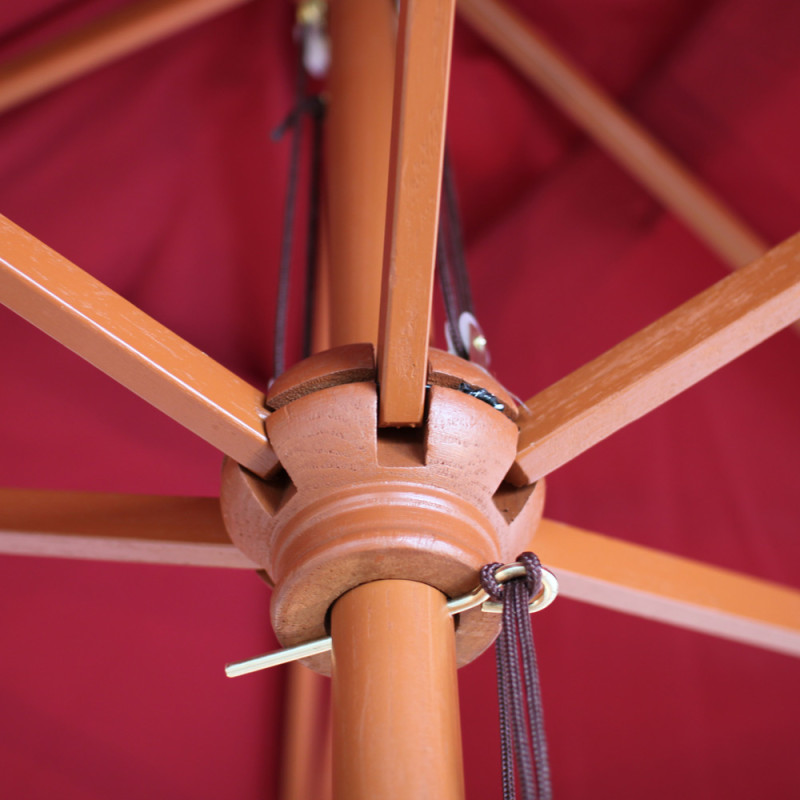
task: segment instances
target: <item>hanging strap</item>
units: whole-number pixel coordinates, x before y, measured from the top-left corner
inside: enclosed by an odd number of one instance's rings
[[[518,781],[522,800],[550,800],[552,792],[544,727],[540,685],[528,603],[542,590],[542,569],[538,558],[532,553],[526,552],[517,557],[517,561],[526,567],[526,576],[499,583],[494,574],[503,565],[495,563],[484,566],[481,571],[481,585],[493,599],[503,604],[501,632],[495,644],[498,678],[498,694],[501,734],[501,750],[504,800],[515,800]]]

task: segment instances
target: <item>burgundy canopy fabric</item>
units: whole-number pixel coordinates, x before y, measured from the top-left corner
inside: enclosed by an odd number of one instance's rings
[[[292,6],[288,0],[255,1],[60,89],[0,117],[0,211],[243,377],[264,388],[271,374],[272,323],[289,145],[269,136],[291,106],[293,78]],[[268,621],[269,588],[249,572],[5,557],[0,559],[0,796],[7,798],[269,798],[278,796],[286,673],[282,669],[230,681],[222,664],[275,647]],[[460,195],[477,307],[501,382],[521,397],[530,396],[727,274],[725,265],[460,22],[455,37],[448,140]],[[790,658],[561,599],[535,620],[556,798],[788,799],[800,796],[800,665]],[[800,228],[800,4],[780,0],[517,0],[515,4],[705,180],[766,239],[775,244]],[[551,518],[800,587],[800,336],[787,330],[678,398],[595,448],[549,477],[546,513]],[[197,495],[217,494],[221,455],[6,310],[0,307],[0,483],[5,486]],[[493,658],[488,653],[460,673],[467,793],[472,799],[501,797]],[[122,0],[31,0],[0,7],[0,58],[5,60],[126,3]],[[293,292],[293,327],[299,328],[300,292]]]

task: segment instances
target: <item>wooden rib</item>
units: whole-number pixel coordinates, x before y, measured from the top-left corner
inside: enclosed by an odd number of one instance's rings
[[[518,454],[508,478],[518,486],[536,481],[611,434],[683,391],[800,317],[800,233],[791,238],[748,267],[742,268],[627,340],[529,400],[521,409]]]
[[[329,242],[331,346],[377,341],[381,298],[381,260],[383,255],[392,117],[392,100],[396,14],[391,0],[337,0],[330,4],[329,21],[333,56],[328,81],[330,96],[329,112],[326,121],[326,180]]]
[[[603,607],[800,657],[800,591],[787,587],[544,519],[536,534],[534,548],[542,562],[558,576],[561,595]]]
[[[257,569],[255,565],[231,544],[223,526],[218,498],[152,496],[51,491],[0,489],[0,550],[1,554],[110,561]]]
[[[462,17],[541,90],[566,114],[587,131],[591,137],[681,219],[727,263],[734,267],[742,266],[761,256],[768,248],[767,244],[724,204],[712,191],[693,175],[643,127],[617,105],[609,95],[572,63],[520,14],[497,0],[458,0],[458,10]]]
[[[379,424],[386,426],[419,425],[423,420],[438,214],[455,0],[405,0],[401,3],[395,66],[395,80],[388,197],[386,221],[378,353],[378,369],[380,388]]]
[[[0,301],[29,321],[190,430],[258,475],[265,476],[277,467],[277,460],[267,441],[263,423],[267,416],[263,394],[208,357],[4,217],[0,217]]]
[[[0,112],[6,111],[71,81],[87,73],[155,43],[227,10],[243,4],[249,0],[150,0],[128,5],[80,29],[0,67]]]

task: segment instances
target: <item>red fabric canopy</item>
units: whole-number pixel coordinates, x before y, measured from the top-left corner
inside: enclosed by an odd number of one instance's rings
[[[291,105],[293,52],[291,3],[256,1],[40,98],[0,118],[0,211],[249,381],[264,387],[271,373],[272,323],[288,146],[268,136]],[[277,796],[286,674],[281,670],[229,681],[222,664],[272,648],[266,586],[246,572],[4,557],[0,564],[0,795],[9,798],[266,798]],[[716,257],[471,32],[459,23],[455,38],[449,136],[480,320],[488,336],[498,378],[515,393],[527,398],[728,273]],[[799,792],[800,670],[786,657],[561,599],[535,622],[556,798],[796,798]],[[800,587],[800,338],[788,330],[560,470],[549,479],[548,517]],[[772,243],[800,230],[800,5],[779,0],[540,0],[515,3]],[[5,486],[201,495],[217,493],[220,454],[1,307],[0,483]],[[487,654],[460,673],[468,798],[501,796],[493,658]],[[123,0],[32,0],[0,7],[0,58],[11,57],[118,6]]]

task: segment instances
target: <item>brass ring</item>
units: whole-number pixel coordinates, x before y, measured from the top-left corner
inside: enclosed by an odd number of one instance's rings
[[[534,613],[547,608],[555,599],[559,590],[558,581],[554,574],[542,566],[541,571],[542,588],[529,602],[529,612]],[[517,561],[498,569],[494,576],[497,581],[502,583],[511,579],[525,576],[527,571],[525,566]],[[491,600],[486,600],[481,607],[484,612],[491,613],[502,613],[503,603]]]
[[[452,616],[480,605],[483,611],[490,613],[502,613],[503,603],[491,600],[488,593],[479,585],[469,594],[449,600],[447,604],[448,611]],[[542,587],[535,597],[530,600],[529,607],[530,614],[542,610],[550,605],[557,596],[559,589],[558,581],[554,574],[542,566],[541,573]],[[495,577],[498,582],[502,583],[513,578],[522,577],[526,574],[526,567],[517,561],[498,569],[495,573]]]

